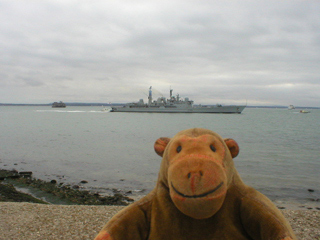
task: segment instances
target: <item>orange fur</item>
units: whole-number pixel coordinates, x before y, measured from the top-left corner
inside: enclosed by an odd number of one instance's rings
[[[101,231],[96,237],[94,240],[113,240],[110,236],[110,234],[109,233],[105,231]]]

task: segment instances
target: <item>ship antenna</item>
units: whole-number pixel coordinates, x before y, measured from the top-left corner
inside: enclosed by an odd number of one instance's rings
[[[152,86],[150,86],[149,91],[148,101],[148,105],[150,106],[152,102]]]

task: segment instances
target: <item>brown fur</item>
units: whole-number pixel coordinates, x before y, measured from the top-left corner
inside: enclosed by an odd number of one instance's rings
[[[155,151],[163,158],[156,187],[147,196],[125,208],[113,217],[106,225],[96,238],[96,240],[152,240],[217,239],[236,240],[292,240],[297,239],[288,223],[280,212],[268,198],[254,189],[244,184],[234,166],[232,158],[236,157],[239,152],[238,144],[232,139],[223,139],[217,134],[207,129],[190,129],[181,132],[171,139],[167,138],[159,138],[155,144]]]

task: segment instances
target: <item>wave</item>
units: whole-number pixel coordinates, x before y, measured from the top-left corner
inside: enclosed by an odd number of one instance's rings
[[[109,110],[99,110],[101,111],[97,110],[88,111],[74,110],[34,110],[37,112],[44,112],[48,113],[50,112],[55,113],[53,112],[66,113],[106,113],[111,111]]]

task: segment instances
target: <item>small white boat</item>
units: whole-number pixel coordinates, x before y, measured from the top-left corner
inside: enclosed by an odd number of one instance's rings
[[[310,113],[310,111],[306,110],[300,110],[300,113]]]

